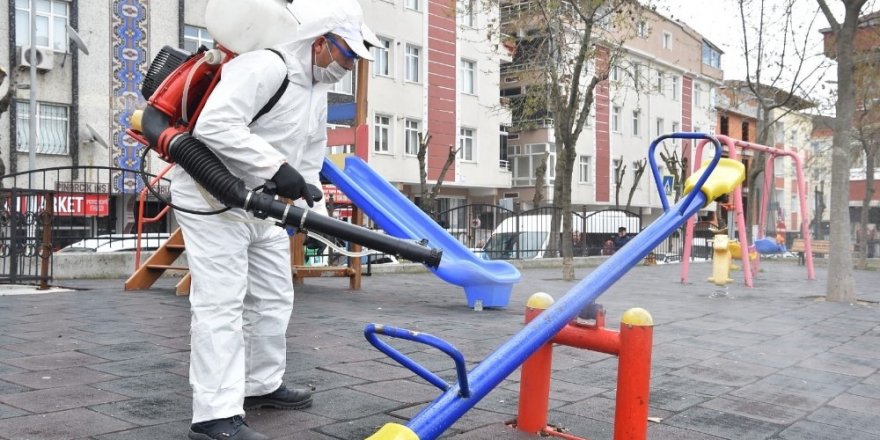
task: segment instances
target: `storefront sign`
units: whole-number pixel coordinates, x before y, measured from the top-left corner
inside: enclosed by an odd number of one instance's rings
[[[53,215],[58,216],[96,217],[104,217],[109,215],[109,196],[104,194],[62,193],[58,193],[53,196]],[[41,194],[24,197],[18,197],[15,204],[18,208],[18,212],[40,212],[44,210],[46,196]],[[9,210],[9,199],[4,199],[4,208]]]

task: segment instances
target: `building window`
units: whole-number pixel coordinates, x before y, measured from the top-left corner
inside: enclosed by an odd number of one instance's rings
[[[37,0],[35,13],[36,25],[36,47],[50,48],[54,51],[61,52],[68,52],[68,38],[66,28],[69,16],[69,2],[60,0]],[[16,29],[15,40],[17,46],[30,46],[30,8],[33,0],[15,0],[15,23]]]
[[[632,114],[632,132],[633,136],[640,136],[640,111],[638,110],[634,110]]]
[[[465,128],[461,128],[459,138],[459,159],[465,161],[474,161],[474,153],[475,131],[474,129]]]
[[[712,46],[708,43],[704,41],[703,43],[702,58],[702,63],[712,67],[720,69],[721,65],[720,61],[721,53],[718,49]]]
[[[579,158],[579,183],[589,183],[591,180],[591,156],[581,155]]]
[[[612,82],[618,82],[620,78],[620,68],[615,65],[611,67],[610,72],[610,78]]]
[[[726,116],[721,116],[720,121],[720,126],[719,130],[721,135],[729,135],[729,118]]]
[[[36,145],[35,152],[40,154],[67,155],[69,151],[69,106],[54,104],[43,102],[37,102],[36,117],[36,131],[38,141]],[[26,101],[16,101],[16,108],[17,118],[16,125],[17,139],[16,152],[29,152],[30,146],[30,131],[29,116],[30,104]]]
[[[656,87],[659,94],[663,95],[664,93],[664,72],[658,70],[657,72],[656,83]]]
[[[374,152],[380,152],[387,153],[391,151],[390,138],[391,140],[391,117],[383,115],[375,115],[374,136]]]
[[[420,125],[420,121],[412,119],[406,119],[405,124],[405,153],[408,155],[417,155],[420,147],[419,136],[421,130]]]
[[[671,50],[672,46],[672,34],[664,31],[662,37],[662,46],[664,49]]]
[[[611,123],[611,128],[613,132],[620,132],[620,110],[621,110],[619,106],[615,106],[612,108]]]
[[[379,76],[392,76],[391,50],[392,44],[391,40],[380,37],[379,38],[380,45],[371,48],[372,54],[374,58],[373,67],[373,74]]]
[[[348,71],[342,79],[331,86],[329,90],[330,91],[341,94],[352,95],[354,90],[354,80],[353,69],[352,71]]]
[[[476,0],[460,0],[459,3],[459,20],[461,25],[464,26],[474,28],[476,24]]]
[[[672,122],[672,132],[675,133],[681,132],[680,131],[680,123],[678,122]]]
[[[679,91],[679,77],[677,76],[672,76],[671,80],[672,86],[672,99],[676,101],[678,101],[680,92]]]
[[[694,92],[693,90],[694,97],[694,107],[698,107],[701,105],[702,97],[702,85],[698,83],[694,83]]]
[[[536,168],[542,164],[545,152],[549,151],[549,156],[547,160],[547,171],[545,175],[545,184],[552,185],[555,180],[555,173],[556,159],[555,146],[546,144],[528,144],[523,146],[517,145],[509,145],[510,159],[513,165],[513,186],[517,187],[534,186],[537,179],[535,173]]]
[[[657,118],[656,121],[656,135],[659,136],[663,134],[664,134],[664,119],[662,118]]]
[[[191,53],[194,53],[198,51],[199,47],[204,46],[210,49],[214,47],[214,41],[206,28],[188,25],[184,25],[184,45],[183,49]]]
[[[648,34],[648,26],[646,21],[643,20],[638,22],[637,27],[637,36],[642,38],[646,38]]]
[[[742,136],[741,139],[747,142],[751,141],[750,140],[749,135],[750,137],[749,126],[749,125],[747,121],[743,121],[741,125]]]
[[[421,0],[405,0],[405,7],[412,10],[416,11],[420,11],[421,9]]]
[[[421,48],[407,43],[405,51],[405,80],[407,81],[416,83],[421,82],[420,69]]]
[[[461,93],[470,94],[475,94],[475,80],[476,62],[462,59],[461,61],[459,77],[459,89]]]

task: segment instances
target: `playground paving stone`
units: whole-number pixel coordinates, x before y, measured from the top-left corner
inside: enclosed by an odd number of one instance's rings
[[[678,265],[641,266],[634,268],[599,300],[607,310],[607,326],[616,329],[619,316],[630,306],[649,309],[655,323],[648,438],[687,440],[730,439],[880,439],[880,271],[856,271],[859,304],[825,303],[826,268],[817,268],[817,281],[807,281],[804,269],[789,261],[765,262],[752,290],[743,287],[740,272],[726,289],[704,282],[712,267],[707,263],[691,265],[691,283],[681,285]],[[0,439],[87,439],[114,440],[185,438],[192,409],[188,382],[189,314],[187,298],[173,295],[174,279],[163,279],[153,290],[123,293],[121,280],[81,280],[56,283],[73,290],[0,297]],[[524,304],[529,295],[540,290],[559,298],[577,284],[561,280],[561,268],[523,269],[523,282],[515,287],[508,309],[475,311],[466,308],[463,292],[426,273],[380,274],[364,279],[361,292],[346,291],[347,282],[339,279],[311,279],[297,288],[295,308],[288,333],[287,384],[314,388],[314,407],[301,411],[256,410],[246,414],[251,426],[276,439],[319,440],[363,440],[387,422],[404,423],[440,394],[438,390],[369,345],[362,335],[364,324],[377,322],[429,333],[450,341],[464,354],[470,369],[522,327]],[[612,438],[617,359],[606,355],[567,347],[555,347],[549,421],[569,434],[596,440]],[[533,439],[504,424],[516,417],[520,378],[518,369],[448,430],[442,439]],[[392,341],[395,347],[451,382],[455,377],[452,361],[433,349],[406,341]],[[576,276],[582,279],[592,269],[578,268]]]

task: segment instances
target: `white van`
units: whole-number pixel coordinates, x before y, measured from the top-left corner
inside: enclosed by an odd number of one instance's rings
[[[481,252],[482,259],[532,259],[543,258],[550,241],[550,229],[552,225],[552,215],[530,215],[508,218],[501,222],[495,229]],[[639,217],[628,216],[623,212],[613,211],[601,212],[587,212],[586,222],[580,215],[572,214],[572,232],[580,235],[584,241],[584,246],[593,246],[598,250],[604,241],[616,235],[619,227],[626,227],[630,234],[638,233],[640,226],[640,221]],[[560,224],[559,231],[563,230]]]

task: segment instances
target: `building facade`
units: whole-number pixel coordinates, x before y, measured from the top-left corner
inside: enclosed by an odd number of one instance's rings
[[[10,73],[11,106],[0,122],[0,152],[8,174],[52,167],[108,167],[65,171],[39,183],[47,189],[62,190],[75,180],[82,183],[78,189],[99,192],[109,207],[98,216],[83,215],[76,221],[85,236],[97,229],[128,233],[133,227],[133,217],[114,216],[116,212],[134,212],[134,202],[143,185],[139,176],[118,169],[139,169],[143,148],[125,133],[130,115],[146,103],[139,90],[152,59],[165,44],[193,51],[202,45],[213,46],[203,15],[209,0],[112,0],[97,2],[70,0],[11,0],[0,2],[0,28],[7,30],[7,44],[0,46],[0,66]],[[371,67],[368,91],[370,136],[368,162],[407,194],[416,195],[419,185],[418,132],[432,135],[428,150],[428,185],[436,182],[451,147],[460,149],[446,176],[439,209],[479,200],[494,203],[497,188],[510,187],[510,172],[505,164],[499,164],[502,127],[509,125],[509,113],[499,103],[499,64],[507,52],[498,43],[480,33],[480,26],[494,19],[490,13],[457,14],[454,3],[436,0],[361,0],[368,23],[385,45],[374,50],[377,60]],[[37,82],[29,87],[30,14],[34,4],[37,27]],[[330,103],[353,101],[356,80],[348,78],[335,86],[329,97]],[[37,95],[35,163],[30,165],[29,94],[33,90]],[[156,174],[166,165],[153,155],[146,156],[145,170]],[[74,45],[69,24],[90,54]],[[161,184],[158,190],[167,194],[167,185]]]

